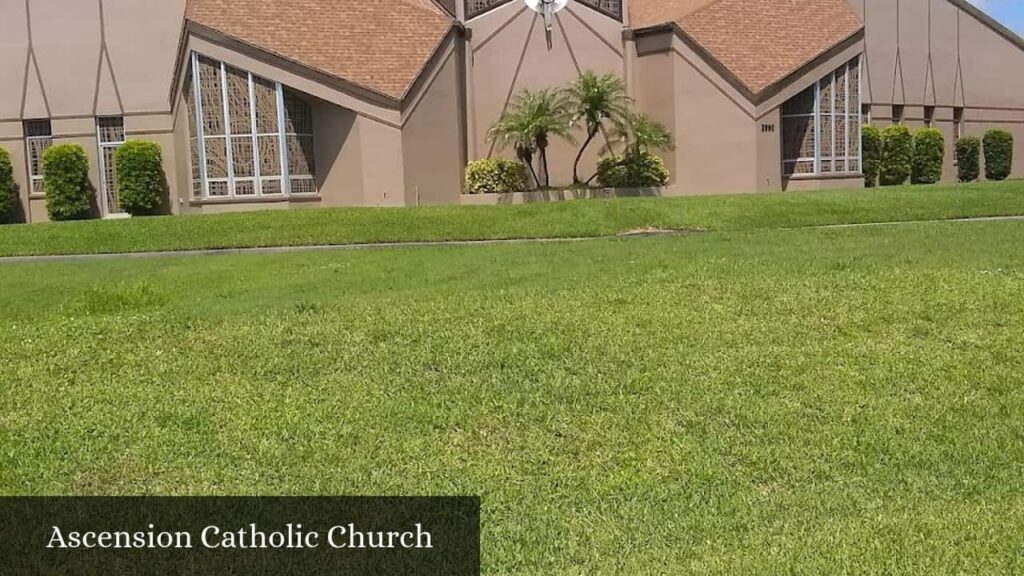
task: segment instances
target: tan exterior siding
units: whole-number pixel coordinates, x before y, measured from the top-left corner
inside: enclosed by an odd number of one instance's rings
[[[577,78],[582,71],[590,70],[600,74],[624,75],[622,23],[585,6],[572,3],[557,16],[550,38],[550,50],[543,19],[519,2],[511,2],[465,23],[470,32],[467,98],[470,121],[470,159],[486,158],[495,155],[511,157],[513,153],[495,149],[487,139],[488,130],[501,116],[511,99],[522,89],[560,88]],[[548,153],[553,186],[571,184],[572,166],[578,148],[556,139]],[[592,145],[581,165],[581,172],[587,177],[594,172],[599,151],[605,143],[600,141]],[[577,135],[578,140],[585,139],[582,129]]]
[[[948,140],[944,179],[957,177],[953,158],[956,110],[963,110],[962,132],[979,136],[993,127],[1009,129],[1016,137],[1015,177],[1024,175],[1024,75],[1006,72],[1024,70],[1024,42],[962,0],[846,0],[865,23],[864,33],[856,32],[757,94],[678,24],[633,31],[612,17],[575,1],[557,15],[549,34],[541,17],[514,0],[460,24],[445,20],[452,26],[404,92],[382,92],[185,19],[185,0],[0,0],[0,46],[7,57],[0,61],[0,144],[11,153],[21,200],[18,218],[29,222],[47,219],[43,197],[31,197],[22,122],[28,119],[50,119],[54,143],[81,143],[89,156],[94,187],[101,189],[96,117],[123,116],[126,138],[153,140],[161,145],[169,188],[168,210],[177,213],[325,206],[402,206],[459,202],[466,161],[511,153],[489,143],[488,131],[522,89],[562,88],[587,70],[622,77],[638,108],[672,129],[678,148],[663,155],[673,177],[666,193],[675,195],[778,191],[861,185],[854,175],[783,176],[781,107],[787,100],[863,52],[863,103],[876,125],[890,124],[894,104],[903,106],[906,124],[923,127],[928,112]],[[313,116],[317,196],[271,198],[193,198],[189,119],[180,93],[192,51],[278,83],[304,95]],[[577,147],[555,138],[548,152],[552,185],[569,185]],[[590,177],[606,141],[600,136],[582,160],[581,177]]]
[[[176,188],[176,151],[171,135],[172,122],[168,97],[171,87],[171,77],[181,29],[185,0],[0,0],[0,49],[6,57],[0,59],[0,144],[11,153],[21,198],[19,218],[26,221],[46,221],[45,199],[30,197],[22,125],[25,119],[51,119],[54,144],[73,143],[82,145],[90,159],[90,180],[99,191],[100,183],[95,117],[100,116],[124,116],[126,137],[160,142],[171,188]]]
[[[870,103],[873,122],[884,127],[892,122],[892,104],[904,105],[905,124],[915,128],[924,127],[925,107],[934,107],[934,127],[942,131],[948,143],[943,178],[948,181],[956,179],[954,153],[954,108],[964,108],[963,134],[981,137],[988,128],[1008,129],[1015,137],[1014,177],[1024,176],[1024,103],[1024,74],[1007,72],[1024,70],[1024,51],[1019,40],[1014,40],[1000,30],[1000,26],[959,0],[849,0],[852,7],[864,18],[866,29],[865,103]]]

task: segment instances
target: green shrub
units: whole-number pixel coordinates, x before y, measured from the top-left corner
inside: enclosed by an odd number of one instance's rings
[[[993,129],[984,134],[983,145],[985,160],[985,171],[986,179],[996,181],[1005,180],[1010,174],[1012,170],[1013,148],[1013,135],[1005,130]]]
[[[956,155],[958,166],[958,177],[961,182],[970,182],[978,180],[980,176],[980,164],[981,142],[977,137],[971,136],[965,136],[956,141]]]
[[[0,223],[6,223],[10,221],[12,217],[17,199],[15,185],[13,178],[13,171],[10,156],[6,149],[0,147]]]
[[[659,156],[646,151],[631,152],[624,156],[617,156],[605,157],[599,161],[597,169],[597,181],[600,186],[610,188],[635,188],[665,186],[668,182],[670,174],[663,161]]]
[[[525,166],[520,162],[499,158],[490,158],[470,162],[466,169],[466,191],[471,194],[523,192],[528,189],[528,180]]]
[[[116,177],[119,208],[134,216],[152,214],[159,209],[166,185],[166,181],[162,166],[161,149],[159,145],[153,142],[139,141],[128,141],[119,147],[115,156]]]
[[[935,184],[941,179],[945,150],[945,142],[942,134],[938,129],[925,128],[917,131],[914,135],[913,139],[912,184]]]
[[[84,149],[76,144],[52,145],[43,156],[44,185],[46,193],[46,206],[50,219],[56,221],[84,219],[90,216],[96,193],[89,180],[88,171],[88,160]]]
[[[878,182],[879,173],[883,154],[882,133],[880,129],[872,125],[864,125],[862,128],[862,165],[865,182],[866,187],[875,187]]]
[[[879,176],[880,185],[884,186],[904,184],[912,174],[913,138],[910,129],[903,125],[888,126],[882,133],[883,147],[882,161]]]

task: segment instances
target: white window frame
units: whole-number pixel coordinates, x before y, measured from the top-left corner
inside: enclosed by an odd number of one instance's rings
[[[23,130],[25,130],[25,146],[27,170],[29,179],[29,195],[36,198],[45,197],[45,190],[42,192],[36,192],[36,183],[44,183],[43,164],[43,156],[48,148],[53,145],[53,140],[52,121],[47,118],[41,118],[39,119],[31,119],[23,121]],[[41,151],[37,163],[39,170],[39,174],[33,174],[32,167],[33,167],[32,150],[31,141],[49,141]],[[37,122],[45,122],[49,128],[48,134],[44,136],[29,136],[27,132],[28,124]],[[39,188],[43,189],[41,185]]]
[[[227,65],[222,61],[192,51],[191,56],[191,67],[197,146],[199,158],[201,200],[239,199],[243,200],[262,197],[288,197],[292,195],[291,186],[292,177],[289,173],[287,141],[288,136],[313,136],[313,134],[298,134],[286,133],[286,114],[284,102],[284,86],[279,82],[273,82],[276,101],[277,131],[272,133],[259,133],[255,97],[255,77],[251,72],[243,71],[247,74],[249,97],[249,118],[251,129],[253,166],[253,176],[234,177],[233,140],[231,129],[231,114],[227,81]],[[223,135],[205,135],[202,108],[202,90],[199,78],[199,60],[201,56],[219,64],[222,104],[225,128]],[[225,140],[227,171],[227,178],[210,178],[207,173],[206,152],[206,140]],[[279,149],[280,175],[266,176],[261,175],[261,160],[259,142],[261,137],[277,137]],[[227,183],[228,195],[210,196],[210,183]],[[237,182],[253,182],[254,194],[237,195],[236,187]],[[264,192],[264,181],[280,179],[280,192]],[[301,175],[294,179],[315,180],[315,175]],[[314,192],[294,194],[300,196],[314,196],[318,193],[314,188]]]
[[[853,175],[861,173],[862,168],[854,171],[850,169],[851,162],[857,162],[860,167],[862,143],[861,125],[863,121],[862,103],[863,77],[863,57],[858,57],[851,60],[836,70],[824,76],[813,85],[814,100],[812,113],[781,114],[783,130],[786,124],[785,119],[813,117],[814,149],[814,157],[783,158],[784,173],[789,177],[818,177],[828,175]],[[823,157],[821,144],[822,132],[821,127],[824,116],[829,119],[831,127],[830,131],[832,156]],[[859,76],[856,114],[850,112],[850,75],[855,69]],[[845,154],[837,157],[835,121],[841,117],[843,121],[845,137],[844,148]],[[813,163],[813,173],[787,173],[786,167],[808,162]],[[821,101],[822,85],[831,83],[829,111],[822,110]],[[837,112],[836,85],[841,80],[844,86],[843,112]],[[857,145],[854,149],[849,125],[853,119],[857,120]],[[823,173],[822,167],[824,162],[831,163],[832,170]]]
[[[102,214],[106,216],[111,215],[108,203],[109,191],[105,188],[112,184],[106,180],[106,164],[104,151],[107,149],[116,149],[123,145],[127,140],[123,125],[123,116],[104,116],[96,118],[96,127],[97,141],[99,149],[99,163],[101,190],[101,204]],[[122,122],[122,126],[121,139],[118,141],[104,142],[102,137],[101,122],[103,119],[120,118]],[[124,212],[120,212],[116,214],[121,214]]]

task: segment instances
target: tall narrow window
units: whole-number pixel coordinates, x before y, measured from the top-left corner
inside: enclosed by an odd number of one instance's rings
[[[860,72],[859,59],[854,59],[785,103],[782,109],[783,151],[783,171],[785,176],[841,173],[858,173],[860,169],[861,129]]]
[[[103,117],[97,119],[97,137],[99,145],[99,156],[102,188],[101,193],[102,210],[104,215],[120,214],[121,210],[118,203],[115,160],[116,151],[125,141],[123,117]]]
[[[958,107],[954,109],[954,136],[957,141],[964,136],[964,108]]]
[[[892,105],[892,123],[897,124],[903,124],[904,120],[905,109],[903,105]]]
[[[312,107],[303,97],[277,83],[256,76],[251,73],[193,53],[191,77],[184,93],[193,133],[192,141],[193,193],[195,198],[238,198],[316,193],[313,135]]]
[[[934,124],[935,106],[926,106],[924,110],[924,123],[927,128],[932,128]]]
[[[31,195],[41,195],[45,194],[42,164],[43,154],[52,144],[52,131],[50,119],[42,120],[29,120],[24,123],[24,130],[26,143],[30,186]]]

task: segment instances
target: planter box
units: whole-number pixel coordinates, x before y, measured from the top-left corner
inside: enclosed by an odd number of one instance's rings
[[[586,199],[606,199],[628,197],[656,197],[665,195],[663,188],[626,188],[622,189],[606,188],[591,188],[585,189],[548,190],[528,192],[493,194],[463,194],[460,198],[460,205],[480,205],[523,204],[539,202],[555,202]]]

